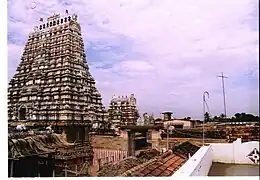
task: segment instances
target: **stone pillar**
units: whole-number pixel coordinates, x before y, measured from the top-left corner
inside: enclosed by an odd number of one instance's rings
[[[65,169],[65,177],[67,177],[67,168],[68,168],[66,164],[64,171]]]
[[[85,170],[87,174],[87,176],[91,176],[91,168],[90,164],[86,159],[85,162],[86,160],[85,164],[86,162]]]
[[[113,163],[114,161],[114,156],[111,157],[112,161]]]
[[[128,132],[128,156],[135,156],[135,132],[129,131]]]
[[[89,127],[85,127],[85,133],[84,131],[85,135],[85,141],[89,141]]]
[[[13,171],[14,167],[13,169],[14,161],[15,160],[11,160],[10,163],[11,163],[10,168],[10,177],[13,177]]]

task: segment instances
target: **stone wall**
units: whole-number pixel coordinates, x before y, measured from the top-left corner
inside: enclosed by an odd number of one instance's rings
[[[96,135],[98,136],[91,136],[91,143],[93,148],[104,149],[121,150],[127,150],[128,145],[127,143],[127,139],[125,139],[121,137],[104,136],[100,136]]]

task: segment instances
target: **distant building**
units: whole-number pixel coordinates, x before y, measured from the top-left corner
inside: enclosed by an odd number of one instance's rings
[[[120,125],[136,124],[139,117],[138,109],[137,108],[136,99],[133,93],[132,95],[131,93],[130,97],[124,96],[117,96],[119,97],[113,96],[108,109],[108,118],[113,124]]]
[[[192,118],[188,118],[178,119],[173,117],[172,115],[173,113],[169,111],[167,111],[162,113],[163,115],[163,124],[165,127],[168,126],[172,126],[177,129],[183,129],[194,128],[203,123],[201,122],[203,121],[195,120],[190,119]]]
[[[170,120],[164,121],[164,126],[168,125],[172,125],[173,126],[177,129],[177,128],[180,129],[185,129],[194,128],[201,124],[202,122],[203,121],[188,119],[172,119]]]
[[[163,120],[166,121],[171,120],[172,119],[172,115],[173,113],[169,111],[166,111],[162,113],[163,115]]]

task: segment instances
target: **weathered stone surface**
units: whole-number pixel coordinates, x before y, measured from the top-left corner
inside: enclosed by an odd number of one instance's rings
[[[137,108],[136,99],[133,93],[132,95],[131,93],[130,97],[124,96],[119,97],[113,96],[108,109],[108,119],[115,125],[121,125],[136,124],[137,120],[139,117],[138,109]]]
[[[94,121],[102,121],[106,120],[106,112],[102,102],[101,95],[95,86],[95,81],[89,72],[89,68],[86,62],[86,57],[83,40],[81,36],[81,28],[76,14],[65,17],[55,19],[39,25],[34,32],[30,33],[21,58],[21,61],[14,75],[9,83],[8,94],[8,120],[9,127],[15,127],[21,124],[36,131],[50,127],[56,132],[61,130],[66,136],[61,139],[72,144],[67,146],[63,144],[54,150],[53,158],[55,159],[56,174],[66,175],[70,173],[77,175],[87,174],[87,170],[92,163],[93,156],[93,152],[91,144],[89,140],[89,129],[92,125]],[[25,154],[29,156],[37,152],[37,145],[41,146],[39,152],[47,152],[49,143],[44,143],[47,138],[33,139],[25,132],[20,134],[16,139],[20,139],[19,142],[23,142],[21,149],[25,148]],[[13,141],[9,137],[10,149],[15,149],[11,145]]]
[[[86,57],[83,40],[81,36],[81,29],[80,25],[75,18],[70,16],[63,18],[63,23],[57,24],[58,20],[55,20],[56,24],[50,27],[50,23],[40,24],[40,30],[30,33],[29,37],[23,52],[20,63],[13,78],[10,81],[8,91],[8,120],[53,120],[57,121],[62,120],[103,120],[105,111],[101,101],[101,95],[96,88],[94,79],[89,72],[89,68],[86,62]]]

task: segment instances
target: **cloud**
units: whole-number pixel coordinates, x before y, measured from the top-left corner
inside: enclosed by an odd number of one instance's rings
[[[91,0],[87,1],[75,0],[68,1],[57,0],[35,1],[9,0],[8,5],[8,31],[10,35],[8,39],[9,67],[9,79],[14,73],[15,67],[19,64],[20,56],[28,34],[39,21],[40,16],[46,18],[54,13],[64,13],[67,8],[70,12],[77,13],[81,24],[87,55],[87,61],[90,66],[90,70],[97,82],[97,87],[103,95],[103,103],[107,106],[113,94],[122,95],[133,93],[137,96],[138,107],[141,112],[153,112],[158,116],[163,110],[172,110],[176,117],[190,116],[196,118],[202,118],[202,94],[206,89],[210,94],[209,104],[212,115],[220,115],[223,111],[221,79],[216,77],[222,72],[229,77],[225,82],[227,97],[227,111],[230,116],[238,112],[245,112],[259,114],[259,95],[258,91],[259,87],[259,29],[257,25],[259,21],[258,16],[259,10],[257,0],[232,0],[226,1],[208,0],[199,0],[195,1],[189,0],[177,1],[141,0]],[[36,9],[30,9],[30,5],[34,1],[36,5]]]

